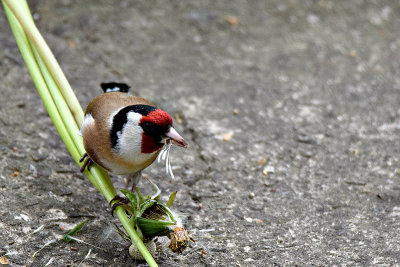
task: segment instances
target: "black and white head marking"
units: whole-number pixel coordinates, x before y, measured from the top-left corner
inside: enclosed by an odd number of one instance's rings
[[[121,132],[128,121],[128,113],[131,112],[135,112],[144,116],[146,116],[152,111],[156,110],[156,108],[148,105],[131,105],[121,109],[113,118],[112,127],[111,126],[110,136],[112,148],[114,149],[117,147],[118,143],[118,133]]]

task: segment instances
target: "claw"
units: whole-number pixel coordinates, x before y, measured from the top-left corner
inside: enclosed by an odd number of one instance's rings
[[[87,156],[88,158],[88,154],[86,153],[84,153],[80,159],[79,162],[82,162]]]
[[[93,162],[90,157],[89,157],[87,153],[84,153],[80,159],[80,162],[83,162],[84,160],[84,163],[80,169],[80,172],[84,173],[84,171],[86,167],[88,171],[90,170],[90,166],[94,163]],[[86,161],[85,159],[86,157]]]
[[[116,207],[120,206],[124,206],[129,204],[130,202],[128,198],[121,197],[118,195],[117,195],[109,202],[110,206],[113,201],[119,201],[113,204],[112,203],[111,210],[111,214],[113,218],[114,216],[114,212],[116,208]]]

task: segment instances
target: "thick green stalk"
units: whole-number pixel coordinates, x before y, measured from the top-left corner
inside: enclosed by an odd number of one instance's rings
[[[76,126],[75,120],[72,127],[64,122],[62,116],[68,113],[69,109],[64,107],[62,108],[56,106],[52,100],[47,81],[44,78],[45,75],[41,72],[43,68],[40,68],[41,62],[36,61],[32,47],[31,48],[30,43],[21,26],[9,10],[5,5],[6,14],[10,22],[10,25],[16,39],[18,46],[25,61],[31,76],[38,90],[40,96],[55,126],[67,148],[74,159],[79,165],[79,158],[83,153],[77,148],[73,136],[69,135],[71,131],[67,128],[72,128],[74,124]],[[89,175],[95,186],[99,189],[99,185],[98,184],[91,174]],[[52,92],[58,92],[58,89],[53,88]],[[58,111],[64,111],[61,113]],[[68,125],[68,127],[64,126]]]
[[[83,115],[82,109],[66,79],[53,55],[37,29],[30,14],[26,1],[12,0],[3,0],[3,5],[13,33],[17,42],[19,48],[34,82],[42,99],[43,103],[63,141],[76,162],[80,166],[79,159],[84,151],[81,137],[77,135],[78,131],[78,127],[81,123]],[[108,175],[97,166],[93,166],[90,171],[85,171],[85,174],[94,185],[104,196],[108,202],[116,195],[115,189],[112,184]],[[130,223],[124,211],[121,207],[117,207],[115,213],[134,243],[150,266],[158,266]],[[64,87],[63,91],[60,88],[60,82]],[[59,70],[61,73],[64,78],[60,78]]]
[[[48,87],[50,93],[56,105],[58,110],[61,111],[60,115],[64,123],[64,125],[68,125],[67,130],[75,145],[78,150],[80,155],[84,155],[85,151],[82,140],[80,136],[78,136],[79,129],[70,110],[70,109],[59,89],[56,83],[38,52],[33,43],[28,39],[36,60],[45,81]],[[108,174],[101,169],[94,165],[91,172],[85,171],[85,173],[89,179],[95,186],[100,192],[105,192],[107,196],[106,197],[107,200],[111,200],[116,194],[115,190],[109,178]],[[26,13],[26,17],[29,17],[32,24],[35,24],[29,10],[29,8],[26,1],[20,1],[21,5],[24,9]],[[103,178],[100,182],[92,176],[92,172],[95,177],[99,177],[103,176]],[[74,157],[75,161],[77,161],[77,164],[81,166],[83,164],[78,162],[78,158]],[[71,94],[75,95],[71,89],[70,95]],[[106,182],[106,185],[103,185],[103,182]],[[107,192],[111,192],[111,194],[107,194]],[[79,106],[80,110],[82,108]]]
[[[50,116],[55,126],[63,141],[66,145],[69,151],[73,157],[79,156],[79,153],[75,147],[73,142],[66,129],[63,123],[56,107],[52,101],[45,82],[41,74],[30,48],[29,42],[21,27],[6,5],[4,6],[8,20],[9,18],[11,30],[13,31],[17,44],[23,57],[25,61],[33,81],[38,89],[39,94],[43,101],[44,105]]]
[[[60,115],[64,125],[68,125],[67,130],[70,137],[71,137],[75,147],[79,151],[79,156],[84,154],[85,152],[82,141],[82,139],[78,134],[79,130],[69,109],[51,75],[44,64],[43,60],[41,58],[34,47],[32,45],[32,50],[33,52],[44,79],[45,80],[52,98],[56,106],[57,110],[62,111]],[[107,174],[101,170],[101,169],[94,165],[92,171],[96,172],[98,177],[99,176],[103,175],[103,181],[106,182],[106,186],[96,180],[91,173],[85,170],[85,175],[89,175],[89,179],[96,187],[100,192],[105,192],[110,189],[115,197],[115,191],[109,178]],[[79,161],[79,157],[74,157],[74,158],[78,165],[83,165]]]
[[[71,87],[69,83],[53,54],[40,33],[35,24],[31,21],[30,17],[24,9],[22,2],[17,0],[3,0],[11,10],[14,15],[23,28],[25,33],[34,44],[40,54],[45,62],[47,67],[50,69],[53,74],[54,78],[70,108],[74,116],[77,125],[81,125],[83,117],[83,111],[76,96],[73,92]],[[43,57],[44,54],[47,57]]]

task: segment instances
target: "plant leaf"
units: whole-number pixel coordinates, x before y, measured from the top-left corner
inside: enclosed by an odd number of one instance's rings
[[[173,203],[175,201],[176,195],[178,191],[173,192],[171,195],[170,195],[168,200],[166,204],[167,207],[170,207]]]
[[[138,207],[139,198],[137,194],[132,192],[128,190],[122,189],[119,190],[129,199],[131,206],[131,207],[133,214],[131,215],[136,216],[136,214]]]
[[[137,217],[137,224],[138,226],[141,230],[143,234],[146,238],[151,238],[155,236],[168,236],[170,231],[171,230],[167,227],[174,224],[173,222],[169,222],[157,220],[148,219],[141,217]]]
[[[68,242],[72,241],[71,240],[70,236],[72,236],[82,228],[88,221],[89,220],[86,220],[82,222],[77,225],[69,232],[62,238],[63,241],[68,243]]]

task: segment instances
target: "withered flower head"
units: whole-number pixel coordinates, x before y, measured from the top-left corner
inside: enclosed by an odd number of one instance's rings
[[[195,241],[194,239],[190,237],[189,233],[183,228],[178,226],[176,226],[173,231],[170,235],[170,241],[169,248],[170,248],[172,252],[178,253],[182,253],[189,245],[190,241],[196,242]]]

